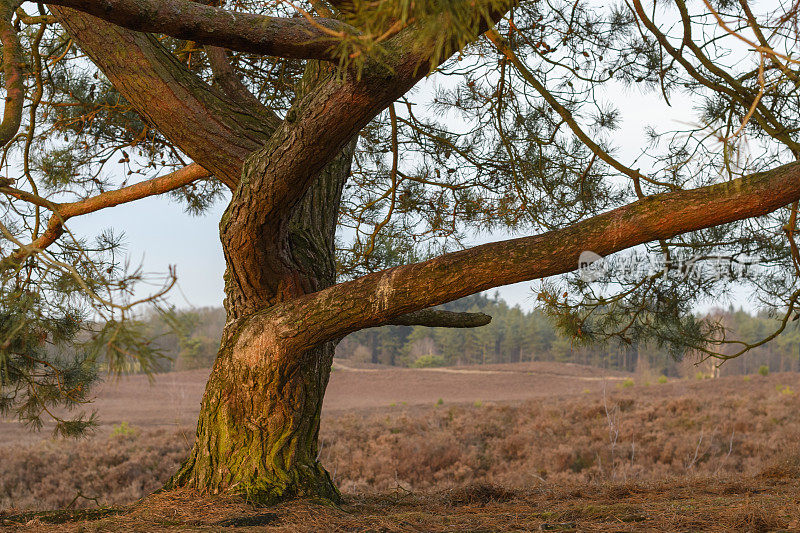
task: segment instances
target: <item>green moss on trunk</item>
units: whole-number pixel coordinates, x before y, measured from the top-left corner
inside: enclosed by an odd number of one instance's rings
[[[296,357],[281,359],[265,354],[264,364],[253,368],[237,362],[235,355],[223,347],[211,375],[202,404],[196,442],[189,457],[180,470],[167,484],[167,488],[189,487],[214,493],[234,493],[261,504],[270,504],[296,497],[312,497],[338,501],[339,493],[329,475],[319,462],[317,445],[322,402],[329,375],[333,354],[333,345],[329,343]]]

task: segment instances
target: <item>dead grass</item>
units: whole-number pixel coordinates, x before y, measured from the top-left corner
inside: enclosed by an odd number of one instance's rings
[[[0,445],[0,510],[0,525],[13,528],[60,531],[120,531],[217,530],[230,527],[271,531],[413,531],[498,530],[665,531],[747,531],[800,530],[800,416],[800,398],[785,389],[800,390],[800,374],[778,374],[767,377],[732,378],[620,388],[610,384],[605,391],[517,403],[445,404],[388,407],[326,414],[323,419],[321,458],[346,496],[340,509],[305,501],[268,509],[251,507],[237,498],[207,497],[185,491],[154,495],[128,506],[159,487],[179,464],[189,446],[185,431],[134,428],[134,434],[113,436],[108,433],[78,443],[43,441],[35,445]],[[80,514],[79,508],[94,508],[93,515]]]
[[[545,484],[535,489],[515,490],[482,484],[449,491],[405,492],[401,491],[346,496],[343,505],[336,507],[312,501],[297,501],[270,508],[253,507],[239,498],[205,496],[189,491],[177,491],[152,495],[130,506],[106,511],[90,517],[41,515],[0,513],[0,525],[22,530],[79,532],[96,531],[217,531],[235,527],[237,531],[303,532],[322,531],[611,531],[753,531],[797,530],[800,523],[800,482],[778,483],[763,477],[727,480],[700,478],[654,482],[630,482],[575,484]]]

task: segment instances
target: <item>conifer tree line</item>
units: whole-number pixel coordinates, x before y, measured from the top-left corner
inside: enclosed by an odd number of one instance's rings
[[[727,361],[715,372],[713,366],[719,364],[718,359],[698,364],[699,358],[689,354],[682,361],[655,345],[584,345],[560,332],[551,317],[539,309],[527,310],[510,305],[496,294],[473,295],[442,306],[444,310],[487,314],[493,317],[489,325],[479,328],[457,329],[435,329],[418,326],[394,326],[366,329],[349,335],[337,346],[336,357],[348,364],[364,363],[417,368],[458,365],[511,363],[538,361],[573,363],[629,372],[644,372],[652,376],[701,377],[750,374],[765,366],[772,372],[800,371],[800,322],[794,322],[778,337],[743,356]],[[225,320],[224,310],[220,308],[201,308],[148,316],[142,323],[145,333],[155,339],[155,346],[165,357],[159,366],[162,371],[204,368],[212,366]],[[711,311],[706,318],[718,320],[746,342],[756,342],[774,328],[776,320],[765,313],[755,314],[730,307]]]

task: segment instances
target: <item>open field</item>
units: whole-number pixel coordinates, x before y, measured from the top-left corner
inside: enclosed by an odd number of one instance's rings
[[[627,376],[573,365],[527,364],[429,370],[346,368],[346,362],[333,375],[323,417],[321,457],[346,496],[343,508],[330,508],[304,501],[274,509],[253,508],[235,498],[215,502],[187,492],[157,495],[132,507],[122,507],[158,488],[177,466],[191,443],[193,418],[202,389],[203,372],[166,374],[152,387],[138,377],[125,379],[113,394],[108,383],[99,396],[97,407],[106,424],[90,439],[78,442],[56,442],[1,427],[0,459],[0,527],[85,531],[219,530],[222,525],[252,525],[259,530],[383,530],[387,531],[530,530],[547,523],[565,530],[628,531],[669,530],[769,531],[779,529],[800,530],[800,373],[632,385]],[[99,520],[80,520],[48,526],[49,521],[63,521],[69,514],[33,515],[22,511],[65,508],[118,506],[98,513]]]
[[[353,409],[386,408],[393,404],[403,406],[432,405],[441,398],[445,403],[502,402],[527,400],[533,398],[580,394],[585,390],[601,392],[605,384],[613,384],[630,375],[621,372],[607,371],[578,365],[541,362],[432,369],[409,369],[371,365],[354,365],[336,360],[324,404],[326,413],[336,413]],[[209,370],[202,369],[156,375],[152,383],[143,374],[109,380],[98,388],[96,401],[86,408],[98,412],[102,426],[98,430],[98,434],[108,434],[121,422],[142,429],[184,429],[196,423],[200,402]],[[50,436],[46,429],[39,433],[31,433],[14,421],[0,420],[0,445],[24,442],[37,442]]]

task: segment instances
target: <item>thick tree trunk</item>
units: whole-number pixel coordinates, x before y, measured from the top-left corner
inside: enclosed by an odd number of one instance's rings
[[[225,492],[242,494],[251,501],[267,504],[294,497],[320,497],[337,502],[339,494],[329,475],[318,461],[318,437],[322,404],[334,353],[335,342],[324,342],[299,353],[286,349],[266,326],[259,335],[260,354],[257,359],[236,352],[236,340],[243,325],[255,309],[263,308],[265,286],[282,288],[268,297],[272,306],[286,298],[286,279],[291,280],[291,290],[304,294],[325,288],[335,283],[334,238],[341,189],[349,173],[354,143],[350,143],[340,156],[324,169],[293,212],[284,245],[283,270],[279,281],[251,277],[263,282],[264,286],[246,287],[226,273],[226,309],[228,317],[222,344],[206,388],[198,424],[196,442],[189,458],[167,487],[188,486],[215,493]],[[237,250],[228,248],[223,221],[221,230],[227,261],[237,261]],[[232,206],[239,195],[247,192],[236,191]],[[258,246],[258,238],[254,235],[253,244]]]
[[[174,486],[188,486],[217,493],[230,492],[241,494],[251,501],[267,504],[294,497],[320,497],[336,501],[339,495],[330,477],[318,461],[317,444],[323,395],[327,385],[333,354],[333,343],[326,343],[295,357],[282,357],[279,350],[272,354],[265,354],[263,365],[251,366],[240,362],[228,345],[221,348],[206,389],[197,430],[197,440],[190,457],[170,483]]]

